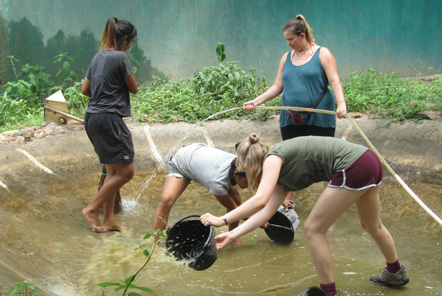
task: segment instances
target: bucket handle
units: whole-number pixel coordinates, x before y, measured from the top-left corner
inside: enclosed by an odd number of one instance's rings
[[[198,214],[192,214],[187,216],[186,216],[177,221],[176,223],[178,223],[189,218],[195,217],[199,217],[198,218],[202,216]]]
[[[205,243],[203,247],[204,248],[208,247],[208,245],[210,242],[212,236],[214,236],[214,232],[215,232],[214,228],[211,226],[209,226],[209,230],[210,230],[209,236]],[[177,221],[176,223],[178,223],[189,218],[200,217],[202,216],[198,214],[192,214],[187,216],[186,216]]]

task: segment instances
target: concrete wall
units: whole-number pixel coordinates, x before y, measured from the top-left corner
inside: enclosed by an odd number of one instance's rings
[[[442,44],[442,21],[438,14],[442,9],[442,2],[437,0],[371,0],[365,1],[343,0],[308,0],[304,1],[286,0],[135,0],[128,1],[106,0],[0,0],[1,15],[8,24],[26,19],[41,32],[44,43],[61,32],[66,36],[78,37],[82,31],[91,32],[98,43],[105,21],[112,16],[127,19],[134,23],[139,30],[138,43],[152,67],[173,80],[191,76],[198,69],[217,64],[215,49],[217,43],[222,42],[226,45],[227,61],[239,61],[239,65],[247,70],[253,67],[258,75],[263,75],[271,80],[275,78],[278,62],[283,53],[289,49],[282,35],[281,27],[290,18],[302,13],[312,25],[317,44],[330,48],[337,60],[341,77],[345,78],[348,73],[372,67],[383,72],[397,71],[404,76],[412,76],[419,72],[426,74],[438,73],[442,65],[442,55],[438,52]],[[23,63],[38,64],[38,60],[28,60],[25,54],[20,57]],[[10,44],[26,32],[9,37]],[[87,67],[90,56],[84,58],[82,68]],[[32,46],[25,48],[32,59]],[[13,51],[7,55],[16,55]]]

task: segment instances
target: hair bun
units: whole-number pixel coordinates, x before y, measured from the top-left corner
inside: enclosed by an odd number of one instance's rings
[[[253,133],[251,134],[250,134],[249,138],[251,143],[254,144],[259,142],[259,138],[257,134]]]

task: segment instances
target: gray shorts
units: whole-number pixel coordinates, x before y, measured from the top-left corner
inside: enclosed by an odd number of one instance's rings
[[[168,163],[166,174],[166,177],[171,176],[173,176],[179,178],[186,178],[186,180],[190,183],[192,180],[182,174],[178,168],[177,168],[172,160],[172,158],[171,157]]]

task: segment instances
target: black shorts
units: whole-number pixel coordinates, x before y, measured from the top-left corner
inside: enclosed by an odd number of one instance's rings
[[[115,113],[86,113],[85,118],[85,128],[88,136],[94,147],[96,153],[97,153],[102,164],[128,164],[133,163],[134,155],[134,151],[131,133],[121,117]]]
[[[281,131],[282,139],[285,140],[303,136],[319,136],[334,137],[335,135],[335,128],[327,128],[311,125],[303,125],[299,126],[291,125],[289,126],[281,127],[280,129]]]

